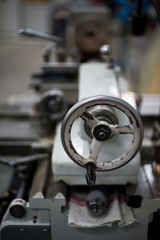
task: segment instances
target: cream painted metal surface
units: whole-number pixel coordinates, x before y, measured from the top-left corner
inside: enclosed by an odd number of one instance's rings
[[[99,95],[113,96],[119,98],[121,97],[120,92],[119,81],[116,74],[113,69],[108,68],[106,63],[90,62],[88,63],[80,64],[79,73],[79,100],[86,99],[84,98]],[[64,150],[60,138],[60,124],[57,128],[54,147],[52,157],[52,170],[54,174],[54,181],[63,181],[70,185],[85,185],[86,183],[85,177],[86,173],[86,169],[82,168],[74,163],[67,155]],[[96,184],[107,184],[111,185],[116,184],[122,184],[131,183],[136,184],[137,180],[137,177],[140,165],[140,156],[138,153],[131,162],[126,165],[114,170],[105,172],[98,172],[97,177]],[[108,160],[114,159],[123,154],[132,142],[132,136],[127,134],[119,137],[115,136],[107,141],[102,148],[100,152],[100,158],[102,162]],[[73,135],[75,147],[79,154],[85,156],[89,151],[91,143],[91,139],[86,135],[84,128],[84,124],[82,120],[78,119],[73,127]],[[120,111],[114,108],[113,111],[118,120],[118,124],[123,124],[128,123],[127,117]]]

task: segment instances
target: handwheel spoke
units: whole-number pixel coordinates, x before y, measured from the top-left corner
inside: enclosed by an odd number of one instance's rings
[[[86,112],[82,112],[84,113],[79,117],[84,120],[87,125],[91,128],[93,128],[98,122],[99,124],[99,120],[89,113],[90,112],[84,111]]]
[[[122,125],[116,125],[112,126],[112,131],[116,134],[134,134],[135,130],[132,124],[126,124]]]
[[[89,154],[89,158],[88,159],[90,163],[90,161],[95,163],[95,165],[97,160],[102,144],[104,143],[101,141],[99,141],[94,138],[93,139],[91,145],[90,151]]]

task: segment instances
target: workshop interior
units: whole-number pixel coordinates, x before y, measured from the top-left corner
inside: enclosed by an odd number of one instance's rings
[[[57,240],[67,239],[88,240],[115,240],[119,239],[130,240],[160,240],[160,86],[160,0],[24,0],[0,0],[0,7],[0,168],[0,240],[20,239]]]

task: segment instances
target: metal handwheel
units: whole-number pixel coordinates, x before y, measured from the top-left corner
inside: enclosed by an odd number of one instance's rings
[[[136,155],[140,148],[142,143],[143,137],[143,126],[139,115],[135,109],[129,104],[123,100],[114,97],[106,96],[93,96],[78,102],[69,110],[64,119],[62,124],[61,133],[61,138],[63,146],[66,152],[71,159],[80,166],[88,168],[88,166],[96,171],[106,171],[115,169],[120,167],[129,162]],[[97,161],[98,156],[101,149],[102,144],[109,139],[114,135],[118,135],[121,134],[132,134],[132,141],[130,146],[128,150],[120,156],[110,161],[100,162]],[[92,138],[89,154],[87,158],[80,155],[75,148],[72,141],[71,134],[72,127],[74,122],[79,118],[80,118],[91,128]],[[90,110],[88,109],[102,105],[120,110],[126,115],[129,121],[129,124],[111,124],[106,121],[100,120],[88,111]]]

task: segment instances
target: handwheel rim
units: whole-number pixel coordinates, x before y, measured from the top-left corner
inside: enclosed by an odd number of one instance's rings
[[[88,163],[88,158],[85,158],[78,153],[75,148],[72,142],[71,135],[71,131],[74,121],[78,118],[88,109],[97,105],[106,105],[118,109],[124,113],[128,118],[131,123],[132,123],[135,130],[133,136],[131,147],[123,154],[119,157],[108,162],[98,163],[96,165],[96,171],[108,171],[116,169],[123,166],[129,162],[135,157],[139,150],[142,144],[143,138],[143,127],[141,119],[137,111],[129,104],[124,100],[113,97],[99,95],[101,96],[95,96],[84,99],[75,104],[68,112],[65,117],[62,124],[61,131],[61,139],[63,147],[67,154],[74,162],[82,167],[86,167],[87,161]]]

